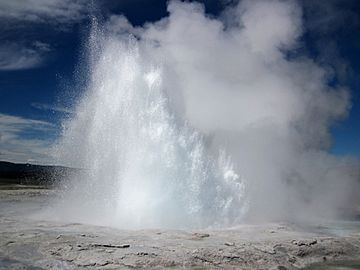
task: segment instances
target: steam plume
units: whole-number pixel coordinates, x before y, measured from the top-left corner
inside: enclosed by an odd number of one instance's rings
[[[132,149],[111,141],[102,144],[120,148],[114,152],[104,148],[89,151],[89,142],[84,142],[76,131],[89,131],[98,126],[96,121],[106,121],[98,132],[111,134],[122,125],[123,132],[131,132],[134,124],[128,117],[139,117],[139,112],[119,118],[118,112],[125,109],[128,104],[111,102],[125,98],[120,90],[126,80],[131,80],[135,70],[146,69],[147,63],[160,68],[161,85],[161,95],[167,105],[163,109],[172,116],[170,123],[178,127],[184,125],[200,134],[202,138],[182,149],[190,155],[197,143],[205,148],[202,160],[207,160],[206,156],[218,157],[219,149],[223,149],[232,158],[231,172],[240,176],[232,177],[232,183],[243,186],[234,193],[226,191],[217,197],[215,190],[204,186],[213,185],[227,190],[232,187],[225,180],[224,173],[220,182],[204,180],[205,185],[197,186],[208,193],[202,197],[207,205],[215,205],[218,198],[231,200],[231,210],[216,215],[216,220],[208,220],[198,223],[206,226],[215,224],[232,225],[245,220],[303,219],[312,217],[334,218],[344,213],[349,205],[359,203],[353,191],[358,184],[353,168],[358,166],[357,161],[346,157],[337,157],[328,153],[331,143],[330,129],[335,122],[347,116],[350,103],[349,93],[345,88],[329,86],[330,74],[307,55],[297,53],[302,33],[302,8],[294,1],[243,1],[233,7],[229,8],[217,19],[207,16],[201,4],[171,1],[168,6],[169,16],[157,22],[146,24],[142,27],[134,27],[122,16],[112,16],[100,32],[93,31],[97,45],[91,87],[78,109],[78,114],[65,131],[62,151],[82,162],[81,166],[103,166],[102,160],[111,155],[115,165],[119,157]],[[122,44],[133,47],[139,60],[135,66],[131,64],[132,58],[124,55],[117,59],[117,51],[128,51]],[[120,141],[129,136],[117,132],[116,140]],[[146,107],[139,96],[135,101],[142,109]],[[165,142],[176,146],[177,142],[164,136]],[[132,89],[140,96],[143,84]],[[77,144],[76,155],[68,150]],[[110,168],[105,167],[101,175],[106,175]],[[212,178],[218,169],[210,169]],[[174,131],[175,136],[181,137],[181,131]],[[155,118],[163,124],[169,120]],[[105,113],[105,117],[97,118],[98,113]],[[180,180],[192,185],[188,178]],[[103,139],[114,140],[114,135]],[[145,123],[139,122],[145,128],[149,128]],[[171,173],[166,172],[166,177],[171,178]],[[86,108],[92,108],[91,116]],[[186,135],[188,141],[192,135]],[[118,181],[123,181],[120,174]],[[160,153],[153,149],[155,155]]]

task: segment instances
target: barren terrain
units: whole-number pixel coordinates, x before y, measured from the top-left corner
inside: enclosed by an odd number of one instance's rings
[[[359,269],[360,249],[360,231],[359,222],[353,221],[323,224],[304,225],[284,224],[242,225],[232,229],[191,231],[173,230],[139,230],[135,231],[73,223],[54,222],[40,219],[38,214],[47,207],[48,198],[55,195],[57,191],[38,187],[7,185],[0,189],[0,269],[111,269],[134,268],[161,269],[165,268],[176,269],[297,269],[319,262],[323,264],[315,265],[310,269]],[[340,262],[349,268],[339,268],[332,262]]]

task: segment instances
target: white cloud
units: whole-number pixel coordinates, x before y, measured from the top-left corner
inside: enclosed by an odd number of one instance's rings
[[[54,111],[62,113],[71,114],[75,112],[69,108],[65,107],[66,106],[56,105],[49,104],[37,103],[32,103],[31,106],[37,109],[41,110],[45,110]]]
[[[88,1],[81,0],[0,0],[0,24],[4,26],[3,32],[8,34],[1,37],[0,54],[0,70],[17,70],[35,68],[43,65],[46,61],[49,51],[51,51],[49,44],[36,40],[32,40],[31,36],[24,39],[22,35],[12,34],[13,32],[17,33],[20,29],[25,32],[33,26],[38,24],[49,25],[56,31],[66,31],[74,23],[81,21],[88,13]],[[36,35],[42,35],[40,30]]]
[[[86,13],[86,5],[87,1],[83,0],[10,0],[12,1],[4,0],[0,0],[0,18],[20,20],[21,21],[28,21],[42,23],[68,23],[75,22],[82,19]]]
[[[50,138],[56,130],[56,127],[51,123],[44,121],[36,120],[15,116],[0,113],[0,159],[14,162],[25,163],[31,160],[32,163],[45,164],[51,164],[53,160],[49,152],[52,142]]]
[[[10,42],[5,42],[0,45],[0,71],[13,70],[19,70],[24,69],[35,68],[40,66],[44,64],[47,55],[51,50],[49,44],[38,41],[34,41],[31,45],[26,45],[18,43]]]

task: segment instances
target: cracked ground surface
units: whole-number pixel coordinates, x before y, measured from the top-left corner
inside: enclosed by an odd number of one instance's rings
[[[334,225],[319,224],[302,226],[284,223],[277,223],[257,225],[242,225],[232,229],[191,231],[179,230],[121,230],[113,228],[73,223],[65,223],[42,220],[34,217],[32,213],[38,212],[45,208],[49,197],[53,196],[56,191],[52,190],[17,186],[10,188],[3,187],[0,192],[0,269],[126,269],[133,268],[156,269],[265,269],[300,269],[312,263],[360,260],[360,231],[359,222],[350,222]]]

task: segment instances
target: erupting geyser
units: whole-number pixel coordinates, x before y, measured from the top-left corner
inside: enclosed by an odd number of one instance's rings
[[[335,121],[346,116],[349,106],[349,94],[341,85],[329,86],[328,82],[331,78],[329,71],[298,51],[298,40],[301,35],[301,8],[293,1],[244,1],[226,10],[220,19],[208,18],[200,4],[171,1],[168,6],[169,16],[157,22],[134,28],[123,16],[112,16],[100,30],[94,27],[90,40],[89,80],[86,92],[81,99],[72,118],[64,124],[64,133],[56,149],[60,162],[84,169],[79,173],[64,180],[64,193],[55,213],[62,219],[131,228],[168,227],[172,228],[228,226],[241,222],[244,217],[254,220],[333,218],[348,211],[350,206],[360,203],[355,191],[358,184],[349,167],[358,165],[357,161],[333,156],[328,153],[331,141],[330,128]]]
[[[200,135],[184,124],[180,124],[170,112],[168,101],[162,89],[161,67],[154,66],[144,60],[136,40],[130,38],[124,41],[113,36],[102,40],[101,51],[92,72],[91,84],[77,111],[77,115],[69,124],[62,146],[67,145],[65,154],[75,155],[79,166],[86,169],[69,183],[66,198],[69,204],[64,210],[74,215],[72,218],[93,223],[104,224],[128,228],[151,227],[200,227],[218,224],[230,224],[239,220],[245,206],[243,181],[234,171],[230,160],[222,152],[216,157],[212,157],[207,153]],[[71,145],[82,147],[75,152],[69,151]]]

